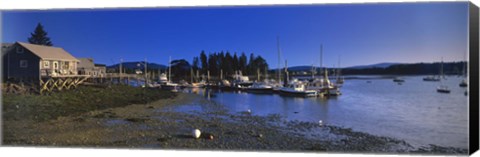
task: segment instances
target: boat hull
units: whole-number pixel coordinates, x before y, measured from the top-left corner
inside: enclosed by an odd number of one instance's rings
[[[437,89],[437,92],[442,93],[450,93],[450,90]]]
[[[247,88],[246,91],[252,93],[263,93],[268,94],[273,93],[273,88]]]
[[[312,92],[296,91],[280,90],[279,89],[279,93],[282,95],[286,96],[301,97],[315,97],[317,96],[317,92]]]

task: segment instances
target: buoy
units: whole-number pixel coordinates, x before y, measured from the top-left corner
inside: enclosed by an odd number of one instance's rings
[[[258,135],[259,138],[263,138],[263,135],[261,134]]]
[[[251,113],[251,110],[249,109],[248,108],[247,113]]]
[[[319,120],[319,125],[322,126],[323,126],[323,121],[321,120]]]
[[[192,136],[195,138],[199,138],[201,134],[201,131],[198,129],[196,129],[192,131]]]
[[[209,139],[212,140],[214,139],[214,136],[213,135],[209,135]]]

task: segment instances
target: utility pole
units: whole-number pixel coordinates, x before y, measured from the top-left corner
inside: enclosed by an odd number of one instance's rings
[[[145,81],[145,86],[146,88],[148,84],[147,69],[147,60],[145,57],[144,66],[145,70],[144,68]]]
[[[123,58],[120,59],[119,70],[119,83],[122,82],[122,77],[123,79],[122,75],[123,69],[122,65],[123,67]]]

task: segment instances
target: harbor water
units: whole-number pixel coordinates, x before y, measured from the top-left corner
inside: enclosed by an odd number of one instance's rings
[[[336,125],[371,134],[396,138],[407,142],[416,147],[432,144],[440,146],[453,147],[468,149],[468,98],[465,94],[467,88],[458,87],[463,77],[449,76],[441,82],[427,82],[422,80],[423,76],[404,76],[405,82],[398,84],[389,79],[376,76],[355,76],[355,79],[346,79],[341,89],[342,95],[328,98],[310,98],[284,97],[277,94],[256,94],[238,91],[215,91],[201,88],[199,94],[210,93],[209,99],[224,106],[233,114],[250,110],[253,115],[265,116],[271,114],[278,114],[287,119],[310,122],[317,122],[321,119],[324,124]],[[441,84],[447,85],[452,90],[450,94],[438,93],[435,89]]]

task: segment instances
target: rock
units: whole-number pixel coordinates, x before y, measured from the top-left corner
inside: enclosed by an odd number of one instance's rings
[[[260,138],[263,138],[263,134],[258,134],[259,139]]]
[[[197,139],[200,137],[201,133],[202,132],[198,129],[194,129],[192,132],[192,137],[196,138]]]

